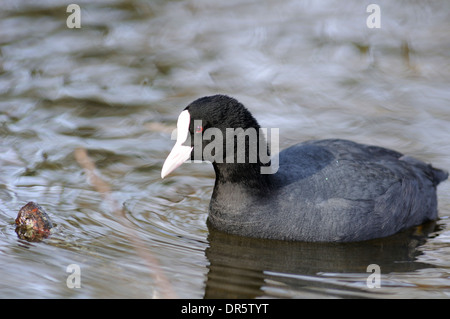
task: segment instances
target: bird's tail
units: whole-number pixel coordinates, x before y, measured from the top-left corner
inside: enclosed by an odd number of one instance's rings
[[[399,158],[399,159],[403,161],[407,162],[421,169],[432,182],[435,188],[439,183],[440,183],[448,178],[449,175],[447,171],[433,167],[431,164],[428,164],[415,158],[410,156],[405,155]]]
[[[435,168],[430,165],[431,170],[433,179],[432,180],[434,186],[436,186],[443,181],[444,181],[448,178],[449,174],[448,172],[437,168]]]

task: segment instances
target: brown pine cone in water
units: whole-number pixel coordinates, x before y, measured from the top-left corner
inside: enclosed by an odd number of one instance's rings
[[[39,241],[49,236],[50,235],[50,231],[53,225],[49,217],[42,207],[37,204],[38,203],[30,202],[21,208],[15,221],[16,225],[16,232],[20,239],[24,239],[30,241]]]

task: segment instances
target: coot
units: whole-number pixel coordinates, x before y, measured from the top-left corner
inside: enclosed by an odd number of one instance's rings
[[[208,221],[210,225],[225,232],[244,236],[283,240],[327,242],[342,242],[359,241],[388,236],[405,229],[437,218],[437,205],[436,186],[448,177],[448,173],[416,159],[385,148],[360,144],[343,139],[331,139],[302,142],[279,152],[278,167],[271,166],[271,162],[263,159],[268,150],[264,137],[256,120],[244,106],[233,98],[223,95],[215,95],[198,99],[187,106],[178,118],[176,143],[163,166],[161,174],[163,178],[187,160],[210,160],[217,175],[210,203]],[[263,170],[270,167],[272,173]]]

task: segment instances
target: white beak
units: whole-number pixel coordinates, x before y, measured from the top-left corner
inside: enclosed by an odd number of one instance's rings
[[[181,113],[178,118],[177,125],[177,139],[175,145],[166,159],[163,165],[161,173],[161,178],[163,178],[172,172],[189,158],[193,148],[194,147],[181,145],[186,141],[189,134],[190,115],[188,111],[184,109]]]

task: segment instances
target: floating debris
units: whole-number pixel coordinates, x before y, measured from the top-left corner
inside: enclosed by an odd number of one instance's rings
[[[41,206],[34,202],[30,202],[21,208],[15,221],[16,225],[16,232],[19,238],[24,239],[28,241],[40,241],[50,235],[50,231],[53,226],[52,222],[47,214]]]

